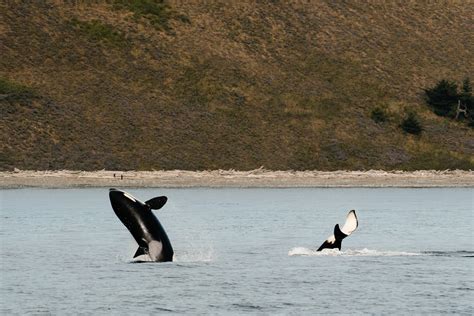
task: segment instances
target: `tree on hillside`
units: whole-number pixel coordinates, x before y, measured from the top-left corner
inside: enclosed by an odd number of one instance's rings
[[[412,112],[409,112],[407,116],[402,122],[399,126],[407,133],[408,133],[416,135],[422,134],[421,133],[423,129],[421,123],[420,123],[416,114]]]
[[[374,122],[378,123],[382,123],[387,121],[389,119],[385,110],[379,107],[376,108],[371,111],[371,117]]]
[[[429,89],[425,89],[425,93],[427,98],[427,102],[433,109],[434,113],[440,116],[452,116],[454,112],[458,102],[459,96],[457,90],[457,83],[443,79],[436,84],[433,88]]]
[[[461,104],[463,104],[466,109],[467,113],[467,117],[472,121],[470,122],[474,121],[474,97],[472,94],[472,87],[469,78],[464,78],[461,90],[459,97]]]

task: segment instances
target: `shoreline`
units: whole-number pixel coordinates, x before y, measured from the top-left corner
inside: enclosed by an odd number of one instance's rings
[[[323,188],[365,187],[372,188],[394,187],[407,188],[462,187],[474,187],[474,171],[450,170],[443,171],[427,170],[410,172],[373,170],[365,171],[273,171],[262,169],[247,171],[223,170],[201,171],[189,171],[181,170],[159,171],[75,171],[67,170],[45,171],[28,171],[20,170],[0,172],[0,189],[8,189],[32,187],[43,188],[122,187],[132,187],[143,188],[150,187],[173,188],[191,188],[195,187],[224,188],[300,188],[308,187]]]

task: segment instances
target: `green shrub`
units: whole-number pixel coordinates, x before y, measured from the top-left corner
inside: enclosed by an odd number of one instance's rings
[[[461,90],[459,97],[459,99],[464,106],[466,107],[467,111],[467,117],[469,121],[469,126],[473,127],[474,123],[474,97],[472,94],[472,87],[469,78],[464,78]]]
[[[433,88],[425,89],[426,100],[428,104],[433,110],[434,113],[440,116],[447,116],[461,120],[462,119],[466,119],[468,126],[474,127],[474,98],[472,94],[472,87],[469,78],[465,78],[462,83],[459,93],[457,83],[443,79],[439,81]],[[459,102],[462,106],[462,109],[466,109],[467,113],[463,113],[463,115],[458,115],[457,111]]]
[[[86,35],[90,40],[104,42],[118,46],[123,45],[126,41],[125,37],[119,31],[115,30],[113,26],[103,23],[97,20],[91,21],[81,21],[74,18],[71,20],[71,24],[82,33]]]
[[[417,117],[415,113],[411,112],[409,112],[407,116],[402,122],[400,126],[406,133],[417,135],[421,134],[422,130],[423,130],[422,126]]]
[[[180,14],[170,8],[171,7],[162,0],[114,0],[114,7],[117,9],[125,9],[133,12],[136,19],[143,18],[147,20],[158,30],[170,30],[169,20],[174,19],[178,20],[184,23],[190,23],[189,19],[186,15]]]
[[[371,113],[371,117],[374,122],[378,123],[382,123],[388,121],[388,116],[384,109],[378,107],[374,109],[373,109]]]
[[[155,28],[169,30],[168,20],[172,17],[172,12],[169,7],[164,1],[156,0],[116,0],[114,4],[115,8],[120,9],[126,9],[134,13],[134,18],[144,18],[148,20]]]
[[[13,82],[3,78],[0,78],[0,94],[7,95],[8,100],[9,99],[13,99],[30,98],[34,96],[35,95],[34,90],[30,88]]]
[[[452,115],[454,111],[458,101],[459,97],[457,90],[457,83],[443,79],[437,83],[434,87],[429,89],[425,89],[425,93],[427,98],[427,102],[433,109],[434,113],[440,116],[448,116]]]

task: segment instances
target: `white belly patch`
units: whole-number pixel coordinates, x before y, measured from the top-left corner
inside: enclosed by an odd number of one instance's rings
[[[162,253],[162,249],[163,247],[161,242],[154,240],[152,240],[148,245],[149,254],[150,258],[154,261],[158,261],[160,258]]]

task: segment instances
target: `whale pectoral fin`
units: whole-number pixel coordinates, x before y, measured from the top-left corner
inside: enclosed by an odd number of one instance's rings
[[[138,247],[138,248],[134,256],[132,257],[135,258],[139,256],[147,254],[147,250],[143,247]]]
[[[149,206],[152,210],[153,209],[157,210],[161,208],[165,205],[167,201],[167,197],[165,196],[159,196],[161,197],[156,197],[149,200],[144,203]]]

